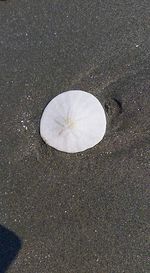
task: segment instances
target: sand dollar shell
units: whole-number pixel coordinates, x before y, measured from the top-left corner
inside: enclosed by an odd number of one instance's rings
[[[60,94],[51,100],[43,112],[40,124],[40,132],[41,136],[46,143],[51,146],[60,151],[71,153],[81,152],[94,146],[102,140],[104,136],[106,129],[106,118],[104,110],[101,104],[96,97],[89,93],[84,91],[78,90],[71,90]]]

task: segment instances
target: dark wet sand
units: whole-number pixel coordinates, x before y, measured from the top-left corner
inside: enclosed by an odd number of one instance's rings
[[[0,186],[0,221],[2,225],[16,233],[22,242],[22,248],[9,269],[8,273],[148,273],[148,203],[149,191],[148,187],[149,177],[149,143],[150,123],[149,119],[150,91],[150,2],[139,0],[74,1],[40,0],[9,0],[0,2],[0,111],[2,115],[0,141],[1,148],[0,161],[2,172]],[[47,103],[56,95],[64,91],[77,88],[91,92],[101,101],[107,111],[107,132],[103,141],[93,148],[83,153],[75,154],[67,154],[59,152],[45,145],[39,135],[39,123],[42,112]]]

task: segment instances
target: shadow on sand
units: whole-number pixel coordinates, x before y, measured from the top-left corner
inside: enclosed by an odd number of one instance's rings
[[[5,273],[8,268],[17,255],[19,250],[20,250],[21,246],[21,241],[15,233],[7,229],[3,226],[0,225],[0,273]]]

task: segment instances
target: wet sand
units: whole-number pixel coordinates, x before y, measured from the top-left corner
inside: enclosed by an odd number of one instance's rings
[[[148,273],[148,205],[149,191],[148,187],[149,177],[149,141],[150,125],[149,119],[150,91],[150,5],[149,1],[136,0],[132,1],[98,1],[94,0],[72,1],[9,0],[0,2],[0,111],[2,118],[0,132],[0,161],[2,174],[0,184],[0,214],[1,224],[15,233],[20,238],[22,247],[9,269],[8,273]],[[72,89],[79,89],[87,91],[93,94],[100,100],[104,107],[107,115],[107,131],[104,140],[93,148],[82,153],[72,154],[61,153],[47,146],[39,136],[39,124],[42,112],[47,103],[55,96],[60,93]]]

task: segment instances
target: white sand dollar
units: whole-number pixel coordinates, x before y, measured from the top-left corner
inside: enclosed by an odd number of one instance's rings
[[[80,152],[90,148],[94,146],[102,140],[104,136],[106,129],[106,118],[104,110],[101,104],[96,97],[91,94],[84,91],[76,90],[72,90],[70,91],[64,92],[52,99],[46,107],[43,113],[40,124],[40,132],[41,136],[46,143],[51,146],[58,150],[65,152],[72,153]]]

